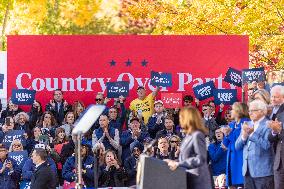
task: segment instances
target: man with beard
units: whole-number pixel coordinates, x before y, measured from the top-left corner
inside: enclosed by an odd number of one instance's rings
[[[137,141],[135,141],[130,144],[131,154],[132,152],[131,156],[126,159],[124,165],[126,171],[128,175],[128,180],[126,184],[126,186],[131,186],[136,184],[136,180],[137,166],[140,154],[142,153],[144,147],[142,146],[144,145]]]

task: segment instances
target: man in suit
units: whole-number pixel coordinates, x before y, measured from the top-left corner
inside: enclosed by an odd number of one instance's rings
[[[271,133],[271,129],[267,127],[268,120],[265,116],[267,113],[267,106],[263,101],[255,100],[250,103],[249,110],[250,119],[253,121],[248,123],[243,124],[241,133],[237,140],[235,144],[236,150],[243,150],[243,164],[242,173],[244,177],[244,182],[245,188],[252,189],[259,189],[274,188],[273,171],[273,158],[274,158],[272,145],[270,143],[267,136]]]
[[[283,92],[284,90],[284,86],[277,85],[271,88],[271,104],[273,107],[272,112],[270,116],[270,119],[274,121],[280,114],[284,112],[284,96]]]
[[[49,102],[46,106],[46,111],[49,111],[53,113],[54,117],[55,117],[58,124],[61,125],[64,119],[66,113],[71,110],[72,107],[68,104],[66,100],[63,99],[63,93],[61,89],[56,89],[53,94],[53,100],[50,100],[50,104]]]
[[[33,162],[36,166],[36,168],[34,172],[31,180],[31,184],[30,189],[55,189],[56,187],[56,178],[55,174],[51,169],[48,164],[47,159],[47,154],[45,150],[40,148],[35,148],[32,154],[32,158]]]
[[[269,125],[269,126],[272,130],[268,137],[269,141],[272,143],[276,146],[274,164],[274,177],[275,189],[279,189],[283,188],[284,184],[284,129],[283,131],[284,123],[284,87],[282,86],[276,86],[271,89],[271,101],[273,105],[276,104],[281,104],[275,116],[275,121],[271,121]]]

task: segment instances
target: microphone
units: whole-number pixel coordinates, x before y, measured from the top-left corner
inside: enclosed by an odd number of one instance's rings
[[[97,120],[99,117],[103,112],[105,108],[105,106],[103,105],[90,105],[89,107],[82,112],[80,116],[74,124],[75,127],[74,128],[72,132],[73,135],[81,134],[85,134],[92,126]]]
[[[155,139],[151,141],[145,148],[143,152],[144,153],[146,153],[148,151],[156,144],[157,140],[158,139]]]

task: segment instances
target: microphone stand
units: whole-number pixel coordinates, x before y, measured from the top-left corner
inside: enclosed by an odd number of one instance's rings
[[[99,165],[100,149],[96,149],[98,150],[94,151],[94,188],[98,188],[98,184],[99,172]]]
[[[78,132],[78,135],[76,136],[75,151],[75,157],[76,173],[76,182],[75,189],[81,189],[83,188],[82,179],[82,165],[81,148],[82,132]]]

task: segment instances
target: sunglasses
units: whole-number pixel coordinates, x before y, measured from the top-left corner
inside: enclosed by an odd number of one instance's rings
[[[117,113],[117,111],[109,111],[109,113]]]
[[[96,98],[96,101],[102,101],[103,99]]]
[[[21,145],[19,144],[14,144],[13,147],[21,147]]]
[[[179,143],[179,141],[170,141],[170,143]]]

